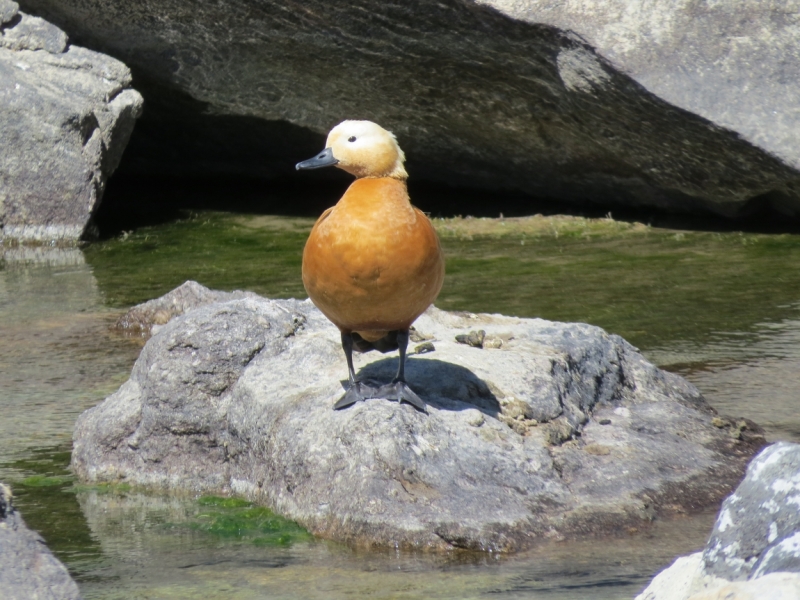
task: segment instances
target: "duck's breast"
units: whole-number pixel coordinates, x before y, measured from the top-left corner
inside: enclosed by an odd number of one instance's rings
[[[435,299],[441,287],[444,273],[444,263],[438,238],[428,218],[410,204],[404,182],[389,178],[356,180],[335,207],[324,213],[314,226],[305,248],[303,259],[303,281],[311,299],[336,325],[345,330],[390,330],[408,327]]]

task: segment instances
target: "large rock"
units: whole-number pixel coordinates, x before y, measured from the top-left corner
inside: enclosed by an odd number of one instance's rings
[[[65,33],[47,21],[18,11],[15,2],[0,0],[0,156],[0,238],[28,241],[74,241],[91,234],[91,218],[101,199],[108,176],[116,169],[142,107],[142,95],[130,88],[131,76],[127,67],[113,58],[70,44]]]
[[[507,0],[478,0],[514,18],[534,23],[543,23],[578,33],[615,66],[662,99],[739,133],[745,139],[779,157],[796,169],[800,169],[800,115],[795,108],[800,92],[800,61],[786,58],[797,56],[800,3],[796,0],[779,0],[765,3],[736,0],[721,2],[699,2],[693,0],[565,0],[558,2]]]
[[[383,399],[370,400],[342,411],[332,411],[347,372],[337,330],[308,302],[251,297],[202,306],[168,322],[147,342],[128,382],[103,403],[81,415],[74,433],[73,468],[85,481],[126,481],[158,488],[237,493],[267,505],[322,536],[354,543],[439,548],[461,547],[488,550],[512,550],[526,547],[543,538],[570,538],[645,526],[655,515],[697,510],[718,503],[740,478],[747,458],[764,442],[755,425],[718,418],[696,390],[682,378],[656,369],[623,340],[590,325],[443,312],[432,308],[418,320],[414,353],[406,365],[409,382],[429,404],[428,415]],[[373,353],[357,356],[356,365],[362,378],[385,382],[393,377],[398,358]]]
[[[747,599],[800,600],[800,444],[781,442],[767,447],[749,465],[744,480],[724,502],[704,551],[680,558],[670,567],[658,575],[637,600],[743,600]]]
[[[20,514],[13,506],[10,488],[0,483],[0,596],[5,600],[80,600],[81,596],[78,588],[65,567],[47,548],[41,536],[27,528]],[[0,18],[2,15],[2,6],[0,6]]]
[[[741,13],[739,4],[701,11],[691,2],[549,2],[492,0],[489,4],[466,0],[391,3],[362,0],[340,4],[317,0],[294,6],[272,0],[244,0],[199,6],[186,0],[101,1],[23,0],[23,5],[57,23],[85,44],[125,60],[134,70],[151,108],[134,138],[129,172],[191,175],[219,173],[290,177],[293,163],[317,151],[331,126],[346,118],[369,118],[397,133],[413,178],[514,191],[576,202],[620,203],[733,215],[767,204],[793,215],[800,211],[800,151],[797,145],[797,66],[784,58],[800,41],[797,27],[792,26],[794,0],[781,0]],[[569,29],[589,35],[601,53]],[[625,21],[617,23],[615,14],[625,8]],[[564,29],[529,21],[551,21]]]

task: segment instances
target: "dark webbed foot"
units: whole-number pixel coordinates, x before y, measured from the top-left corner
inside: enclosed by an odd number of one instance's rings
[[[394,382],[382,386],[375,392],[377,397],[392,400],[396,400],[401,403],[404,401],[410,404],[415,408],[423,412],[427,413],[425,402],[403,381],[394,380]]]
[[[361,382],[352,383],[345,393],[334,405],[334,411],[348,407],[357,402],[377,397],[378,391],[375,389]]]

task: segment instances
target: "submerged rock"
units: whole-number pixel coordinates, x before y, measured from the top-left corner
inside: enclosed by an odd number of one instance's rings
[[[791,0],[756,5],[633,0],[561,2],[495,0],[392,3],[358,0],[342,4],[313,0],[295,6],[273,0],[241,0],[200,6],[186,0],[143,0],[135,3],[100,0],[89,11],[84,3],[55,0],[22,0],[23,6],[55,22],[84,43],[122,59],[134,68],[150,109],[134,135],[127,172],[141,174],[292,176],[294,163],[318,151],[329,128],[345,118],[370,119],[395,132],[407,155],[412,178],[497,190],[520,190],[539,197],[582,203],[612,203],[734,215],[768,204],[791,215],[800,213],[800,171],[797,61],[788,60],[800,40]]]
[[[11,490],[0,482],[0,596],[5,600],[80,600],[81,596],[78,588],[65,567],[47,548],[41,536],[27,528],[20,514],[13,506]],[[0,16],[2,16],[2,5],[0,1]]]
[[[711,424],[715,414],[691,384],[646,362],[629,343],[594,326],[498,316],[449,313],[432,308],[416,322],[417,334],[434,339],[436,350],[410,356],[407,367],[408,382],[428,404],[428,415],[384,399],[369,400],[342,411],[332,411],[347,372],[337,330],[308,302],[250,297],[206,305],[169,321],[147,342],[128,382],[106,400],[80,417],[74,435],[73,467],[80,478],[90,482],[122,481],[160,488],[237,493],[267,505],[319,535],[356,544],[494,550],[518,550],[545,538],[571,538],[645,526],[655,515],[694,510],[717,504],[739,479],[749,456],[764,442],[753,423],[734,435]],[[392,379],[398,358],[371,353],[355,357],[360,378],[383,382]],[[454,337],[478,328],[504,340],[500,349],[470,347],[457,343]]]
[[[142,95],[130,88],[131,76],[127,67],[113,58],[70,44],[64,32],[45,20],[20,12],[15,2],[0,0],[0,156],[0,238],[28,241],[75,241],[91,234],[91,218],[102,197],[107,179],[118,165],[142,106]]]
[[[735,491],[724,502],[704,551],[680,558],[671,566],[659,574],[637,600],[704,600],[718,599],[743,600],[747,599],[800,600],[800,444],[779,442],[763,450],[749,465],[744,479]]]

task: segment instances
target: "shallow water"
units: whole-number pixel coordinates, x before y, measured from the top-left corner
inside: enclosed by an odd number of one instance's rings
[[[290,523],[270,520],[254,529],[223,518],[231,527],[209,527],[209,519],[222,519],[196,498],[161,497],[125,490],[77,487],[68,470],[70,433],[77,414],[111,394],[127,377],[142,343],[109,331],[109,325],[126,306],[161,294],[190,278],[218,289],[250,289],[274,297],[304,296],[299,277],[300,254],[311,220],[202,214],[181,221],[140,230],[79,250],[5,250],[0,270],[0,385],[3,417],[0,421],[0,476],[13,484],[18,503],[28,523],[40,532],[77,578],[86,598],[347,598],[630,598],[675,557],[703,546],[713,518],[713,513],[657,524],[647,532],[624,532],[617,539],[549,545],[516,557],[454,553],[446,556],[388,552],[364,553],[299,535]],[[655,362],[688,377],[722,413],[749,417],[767,428],[769,438],[800,441],[798,398],[800,343],[800,236],[669,231],[607,220],[553,217],[518,220],[436,220],[448,258],[448,274],[438,307],[585,321],[625,336]]]

